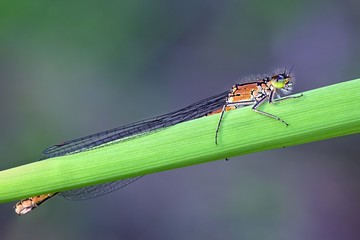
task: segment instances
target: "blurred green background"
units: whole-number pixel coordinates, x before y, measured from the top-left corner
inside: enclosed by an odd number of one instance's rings
[[[39,160],[43,148],[53,144],[165,113],[226,90],[245,76],[270,72],[280,66],[293,66],[297,79],[295,93],[360,77],[360,58],[359,1],[268,1],[262,0],[248,1],[167,1],[163,0],[143,1],[95,1],[91,0],[57,1],[20,1],[1,0],[0,5],[0,89],[1,133],[0,138],[1,170]],[[0,239],[173,239],[360,239],[360,191],[359,134],[305,145],[253,154],[236,158],[151,175],[117,192],[87,201],[72,202],[58,197],[46,203],[39,209],[24,217],[15,216],[12,203],[0,204]]]

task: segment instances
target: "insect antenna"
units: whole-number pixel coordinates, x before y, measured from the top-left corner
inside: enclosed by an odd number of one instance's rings
[[[289,71],[288,75],[290,75],[292,70],[293,70],[294,66],[293,64]]]

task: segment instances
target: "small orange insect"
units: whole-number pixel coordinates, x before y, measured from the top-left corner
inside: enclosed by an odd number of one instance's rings
[[[218,135],[221,123],[225,112],[236,109],[243,106],[252,106],[252,110],[256,112],[280,121],[287,126],[288,123],[276,116],[258,109],[259,106],[267,100],[272,103],[291,98],[301,97],[302,95],[279,98],[279,91],[286,95],[290,93],[293,87],[294,79],[291,70],[287,73],[285,69],[283,72],[277,71],[273,75],[260,78],[240,84],[235,84],[230,91],[226,91],[214,96],[204,99],[189,106],[176,111],[153,118],[109,130],[76,139],[63,142],[49,147],[42,152],[48,158],[56,157],[80,152],[90,150],[97,147],[101,147],[116,141],[122,141],[152,131],[165,128],[179,123],[205,116],[221,113],[215,134],[215,143],[217,144]],[[47,200],[58,194],[69,200],[82,200],[100,196],[111,192],[121,188],[139,179],[141,176],[130,178],[67,191],[58,193],[53,193],[30,197],[20,201],[14,206],[15,212],[19,215],[23,215],[34,209]]]

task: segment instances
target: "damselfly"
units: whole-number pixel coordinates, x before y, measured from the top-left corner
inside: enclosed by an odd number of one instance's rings
[[[42,151],[46,158],[49,158],[86,151],[119,141],[123,141],[149,132],[159,130],[183,122],[206,116],[220,113],[220,117],[215,133],[215,143],[218,144],[218,135],[222,120],[225,112],[244,106],[252,106],[252,110],[256,112],[277,120],[288,126],[288,123],[276,116],[258,109],[259,106],[267,100],[271,103],[301,96],[289,96],[281,98],[279,94],[281,92],[285,95],[289,94],[292,89],[294,81],[294,76],[286,70],[281,71],[277,71],[273,74],[260,77],[255,77],[244,83],[234,85],[230,91],[227,91],[200,101],[182,109],[164,115],[98,133],[57,144]],[[83,200],[101,196],[119,189],[135,181],[142,176],[106,183],[58,193],[46,194],[28,198],[20,201],[14,206],[16,214],[21,215],[26,214],[50,198],[58,194],[69,200]]]

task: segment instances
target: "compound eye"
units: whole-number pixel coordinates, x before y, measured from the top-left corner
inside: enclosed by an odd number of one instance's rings
[[[279,74],[277,77],[277,81],[282,80],[286,79],[284,78],[286,77],[282,74]]]

